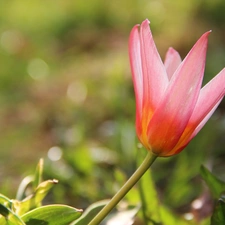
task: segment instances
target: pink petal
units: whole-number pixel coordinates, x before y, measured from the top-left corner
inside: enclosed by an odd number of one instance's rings
[[[209,31],[201,36],[184,60],[177,69],[171,79],[167,91],[166,89],[165,97],[156,110],[149,124],[148,129],[148,133],[149,141],[152,145],[153,151],[162,155],[169,151],[173,149],[179,140],[188,122],[193,111],[198,98],[201,86],[204,71],[206,54]]]
[[[196,128],[205,118],[209,119],[207,115],[212,115],[211,111],[215,111],[214,106],[216,106],[218,102],[220,102],[223,97],[225,94],[225,86],[224,88],[225,80],[225,69],[224,69],[208,83],[201,89],[199,97],[196,105],[192,115],[189,122],[192,126]]]
[[[191,131],[192,130],[187,127],[187,131],[184,132],[180,140],[174,149],[169,152],[165,155],[163,156],[169,156],[177,154],[183,150],[189,143],[198,133],[205,124],[209,119],[217,108],[221,101],[222,101],[223,97],[221,97],[221,98],[213,108],[201,122],[196,128],[192,134]]]
[[[188,133],[184,135],[184,139],[183,136],[175,148],[166,155],[164,156],[169,156],[177,154],[183,150],[189,143],[198,133],[209,119],[217,108],[221,101],[222,101],[223,97],[221,97],[221,98],[213,108],[201,122],[196,128],[192,134],[189,129],[187,132]],[[184,133],[186,133],[185,131]]]
[[[143,97],[143,108],[147,110],[149,114],[155,110],[156,106],[158,106],[159,101],[162,97],[168,84],[168,80],[165,68],[155,45],[149,25],[150,22],[146,19],[146,20],[142,22],[140,29],[141,58],[142,62],[143,82],[143,90],[144,88]]]
[[[167,73],[169,80],[170,80],[172,76],[178,67],[181,63],[182,61],[180,56],[178,52],[172,48],[170,47],[167,52],[166,55],[164,63]]]
[[[131,31],[129,39],[129,53],[132,76],[134,87],[136,102],[136,127],[137,133],[139,133],[140,135],[141,129],[141,118],[142,114],[143,88],[143,83],[142,64],[141,60],[140,43],[140,38],[139,31],[138,29],[139,25],[135,25]]]
[[[175,148],[169,153],[171,154],[175,154],[179,153],[179,150],[181,150],[193,139],[202,128],[212,115],[222,100],[225,94],[225,86],[224,88],[225,80],[225,69],[224,69],[208,83],[201,89],[199,97],[192,115],[184,132],[181,138]]]
[[[188,142],[193,139],[202,128],[205,124],[210,118],[215,111],[219,105],[223,98],[223,95],[218,101],[216,104],[211,110],[199,124],[194,131],[190,137],[188,141]]]

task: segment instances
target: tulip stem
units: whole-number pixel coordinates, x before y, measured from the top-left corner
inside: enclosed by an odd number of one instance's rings
[[[157,157],[157,156],[148,151],[148,153],[141,165],[139,167],[129,179],[122,187],[114,196],[104,208],[96,215],[88,225],[99,225],[100,223],[110,212],[120,201],[130,190],[138,181],[149,168],[153,163]]]

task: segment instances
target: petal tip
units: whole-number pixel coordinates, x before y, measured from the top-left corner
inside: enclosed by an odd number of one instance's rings
[[[167,52],[170,53],[176,53],[177,52],[173,47],[169,47]]]
[[[142,23],[142,25],[149,25],[150,23],[150,21],[146,18]]]
[[[210,30],[206,32],[201,36],[205,36],[208,37],[208,35],[213,31],[211,30]]]

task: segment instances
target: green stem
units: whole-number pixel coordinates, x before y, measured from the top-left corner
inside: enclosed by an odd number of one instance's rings
[[[139,167],[126,183],[124,185],[114,196],[106,206],[98,213],[88,225],[99,225],[99,224],[110,212],[120,201],[129,191],[138,181],[149,168],[153,163],[157,157],[157,156],[153,154],[149,151],[146,157],[142,163]]]

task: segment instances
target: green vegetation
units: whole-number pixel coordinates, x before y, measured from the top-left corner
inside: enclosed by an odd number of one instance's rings
[[[33,0],[16,0],[10,1],[2,0],[0,10],[0,154],[0,193],[15,199],[17,188],[23,177],[30,174],[40,158],[45,158],[44,179],[59,179],[59,184],[55,186],[44,201],[65,204],[84,209],[94,202],[111,197],[133,172],[137,164],[137,156],[146,155],[146,150],[137,148],[138,144],[135,134],[135,102],[128,56],[128,39],[131,28],[136,24],[147,18],[151,21],[151,27],[155,41],[163,59],[168,47],[173,46],[184,57],[198,38],[207,30],[214,30],[210,35],[204,83],[208,81],[218,73],[225,65],[225,41],[224,37],[225,25],[225,4],[224,0],[210,1],[196,0],[182,1],[151,0],[121,1],[89,0],[85,1]],[[213,199],[200,176],[200,167],[202,163],[221,179],[225,181],[225,141],[224,136],[225,130],[224,115],[225,105],[223,101],[220,106],[206,126],[182,153],[174,157],[157,159],[151,171],[162,203],[177,214],[182,215],[194,211],[195,218],[200,220],[209,216],[212,210],[207,211],[194,209],[191,202],[202,197],[211,208]],[[138,203],[137,190],[133,189],[133,195],[127,195],[127,201]],[[163,207],[163,213],[169,213]]]

